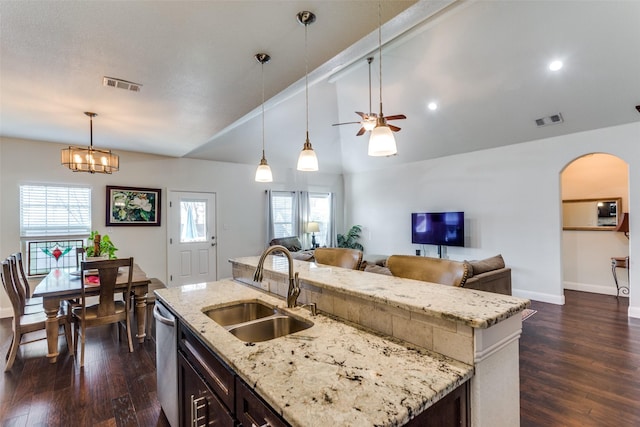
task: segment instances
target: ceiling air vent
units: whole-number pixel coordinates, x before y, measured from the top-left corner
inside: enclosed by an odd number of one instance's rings
[[[103,79],[103,85],[107,87],[111,87],[116,88],[123,89],[135,92],[139,92],[141,88],[142,84],[135,83],[120,79],[105,76]]]
[[[539,127],[544,126],[561,123],[564,121],[561,113],[557,113],[546,117],[540,118],[535,120],[536,125]]]

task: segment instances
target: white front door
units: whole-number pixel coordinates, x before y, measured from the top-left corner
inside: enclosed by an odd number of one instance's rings
[[[173,191],[169,191],[168,212],[168,270],[169,286],[173,287],[182,285],[213,281],[217,280],[216,264],[217,254],[217,245],[215,229],[215,193],[200,193]]]

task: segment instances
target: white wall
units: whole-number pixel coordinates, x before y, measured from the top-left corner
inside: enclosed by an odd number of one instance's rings
[[[346,223],[364,225],[363,242],[367,253],[384,254],[414,254],[418,246],[410,244],[410,213],[417,211],[465,210],[466,248],[449,248],[448,253],[451,259],[477,259],[501,253],[512,270],[514,294],[536,300],[564,304],[562,277],[562,241],[560,173],[569,162],[587,153],[605,152],[618,156],[629,164],[629,194],[640,185],[640,123],[624,125],[430,160],[369,172],[357,173],[345,176]],[[631,197],[629,201],[631,236],[629,249],[631,264],[631,282],[640,283],[640,271],[634,269],[634,259],[640,258],[640,239],[633,240],[633,224],[640,219],[640,201]],[[640,292],[634,292],[632,284],[629,314],[640,318]],[[427,247],[433,257],[435,247]]]
[[[268,184],[255,183],[254,179],[256,165],[247,165],[156,156],[130,152],[119,152],[121,170],[111,175],[74,173],[60,165],[60,151],[63,145],[7,138],[0,138],[0,181],[2,185],[0,213],[0,252],[3,258],[13,252],[20,250],[19,225],[19,184],[28,183],[87,184],[92,186],[92,228],[108,233],[119,249],[118,257],[134,256],[135,260],[150,277],[157,277],[166,282],[166,253],[167,249],[166,212],[167,190],[216,192],[217,214],[217,266],[218,278],[232,276],[228,258],[258,254],[265,248],[265,188],[295,190],[330,191],[335,193],[342,213],[343,183],[341,174],[301,173],[294,170],[274,171],[274,175],[283,177],[281,181]],[[105,227],[105,185],[139,186],[162,189],[162,225],[158,227]],[[10,315],[10,305],[4,292],[0,292],[0,314]],[[337,222],[342,225],[342,218]]]

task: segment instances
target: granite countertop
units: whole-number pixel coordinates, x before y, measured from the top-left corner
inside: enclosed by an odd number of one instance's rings
[[[278,413],[293,426],[361,426],[365,425],[388,426],[405,424],[414,415],[421,412],[473,376],[473,367],[449,358],[320,314],[313,316],[305,308],[284,309],[295,315],[312,321],[315,325],[303,331],[269,341],[248,344],[238,339],[205,315],[204,310],[241,300],[260,300],[275,306],[287,307],[283,300],[227,278],[217,282],[156,290],[156,295]]]
[[[318,287],[330,289],[349,295],[356,296],[407,310],[462,323],[474,328],[487,328],[519,313],[531,305],[529,300],[511,296],[390,276],[327,266],[309,262],[294,260],[294,270],[299,273],[300,280]],[[288,273],[288,266],[286,258],[279,256],[268,256],[264,264],[264,270]],[[229,262],[249,266],[255,269],[259,260],[259,256],[233,258]]]

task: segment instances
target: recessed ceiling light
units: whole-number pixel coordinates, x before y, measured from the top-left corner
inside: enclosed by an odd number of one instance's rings
[[[556,61],[552,61],[549,65],[549,69],[552,71],[556,71],[560,70],[563,66],[563,65],[562,61],[558,60],[554,60]]]
[[[437,110],[438,106],[435,102],[430,102],[427,107],[428,107],[429,110],[433,111]]]

